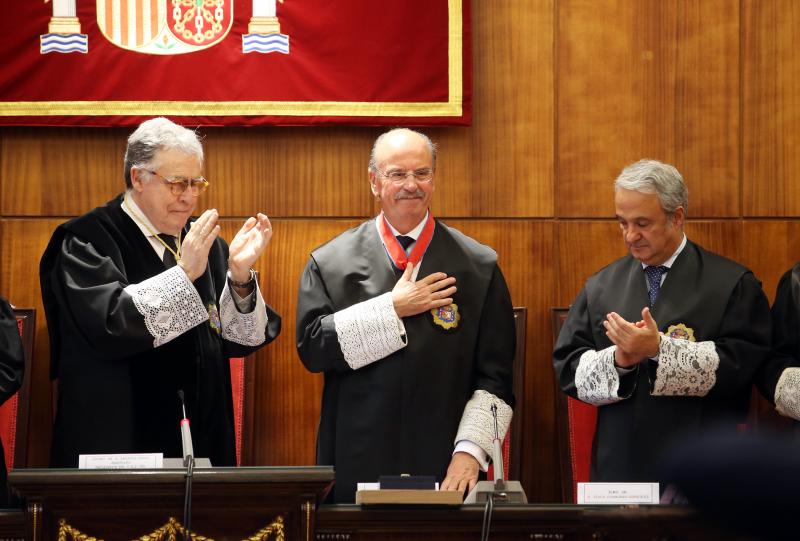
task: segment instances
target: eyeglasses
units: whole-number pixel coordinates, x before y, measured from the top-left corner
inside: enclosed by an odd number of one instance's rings
[[[416,181],[422,183],[430,182],[433,178],[434,172],[432,168],[423,168],[412,171],[394,170],[386,172],[378,170],[381,175],[386,178],[397,184],[404,183],[409,175],[413,176]]]
[[[144,170],[147,172],[161,179],[170,189],[172,194],[177,196],[183,194],[188,188],[192,196],[198,196],[204,192],[211,184],[203,177],[189,178],[179,176],[169,177],[165,177],[154,171]]]

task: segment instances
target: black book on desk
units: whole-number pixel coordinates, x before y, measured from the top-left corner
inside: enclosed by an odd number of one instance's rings
[[[418,476],[404,475],[396,476],[380,476],[378,480],[380,488],[384,490],[434,490],[436,483],[434,476]]]

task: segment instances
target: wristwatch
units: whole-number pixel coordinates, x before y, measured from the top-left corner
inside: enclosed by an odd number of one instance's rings
[[[233,279],[232,274],[229,269],[227,273],[227,278],[230,283],[233,287],[241,288],[245,288],[250,286],[256,281],[257,277],[257,272],[251,268],[250,271],[250,275],[249,279],[243,282],[238,282]]]

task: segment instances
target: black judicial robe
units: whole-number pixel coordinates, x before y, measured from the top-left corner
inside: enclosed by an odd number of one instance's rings
[[[800,262],[782,276],[778,285],[774,302],[771,310],[772,316],[773,349],[768,361],[763,364],[756,378],[756,382],[762,395],[769,400],[774,403],[776,386],[785,368],[800,366]]]
[[[51,345],[52,377],[59,377],[57,413],[53,433],[51,460],[52,467],[78,467],[78,454],[103,453],[164,452],[165,457],[182,457],[179,423],[182,416],[178,388],[185,392],[187,413],[190,419],[195,456],[209,458],[214,466],[235,466],[235,444],[229,358],[247,355],[257,349],[223,339],[210,320],[155,348],[154,340],[124,287],[141,282],[165,271],[164,265],[138,227],[121,209],[122,195],[112,201],[58,227],[41,260],[40,277]],[[193,283],[206,307],[216,306],[226,281],[228,247],[219,237],[210,250],[206,272]],[[280,330],[280,318],[269,306],[265,345],[275,338]]]
[[[417,280],[440,270],[456,278],[457,291],[453,298],[462,316],[458,328],[449,333],[434,324],[430,311],[403,319],[408,340],[406,347],[355,371],[344,360],[334,325],[333,313],[391,291],[398,279],[378,235],[374,220],[370,220],[314,250],[301,278],[298,301],[297,348],[303,364],[312,372],[324,372],[324,386],[317,444],[317,464],[335,466],[336,480],[333,499],[338,502],[353,502],[356,482],[377,482],[379,475],[430,475],[442,482],[454,449],[454,440],[465,405],[475,390],[487,390],[513,407],[512,370],[515,345],[513,310],[505,279],[496,263],[496,252],[438,221],[432,240],[422,262]]]
[[[631,396],[616,403],[599,406],[597,428],[593,444],[591,476],[592,481],[622,482],[627,481],[655,482],[660,480],[660,463],[672,445],[690,437],[692,433],[714,427],[735,431],[737,424],[745,421],[753,377],[770,349],[769,306],[760,284],[751,272],[739,264],[709,252],[688,240],[686,245],[667,274],[651,312],[661,332],[666,332],[670,326],[680,324],[692,329],[697,342],[713,341],[720,361],[716,373],[716,382],[706,396],[654,396],[652,392],[658,363],[649,359],[644,361],[631,373],[621,377],[619,396]],[[640,262],[629,255],[611,264],[589,278],[572,306],[555,346],[553,360],[557,379],[563,391],[576,398],[575,374],[581,355],[588,350],[602,350],[614,344],[606,336],[603,322],[609,312],[614,311],[630,322],[640,321],[642,308],[649,305],[646,279]]]
[[[24,353],[15,316],[9,303],[0,296],[0,404],[11,398],[21,385],[24,374]],[[7,487],[7,475],[4,450],[0,441],[0,508],[7,507],[9,502]]]

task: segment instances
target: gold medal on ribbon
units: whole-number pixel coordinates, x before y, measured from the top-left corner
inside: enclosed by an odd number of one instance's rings
[[[448,332],[452,332],[458,328],[461,317],[458,305],[454,303],[451,304],[443,307],[431,309],[430,312],[433,319],[433,323]]]
[[[212,302],[213,303],[209,303],[207,307],[209,315],[209,323],[211,327],[217,334],[221,334],[221,322],[218,310],[216,304]]]

